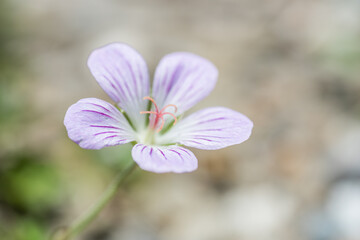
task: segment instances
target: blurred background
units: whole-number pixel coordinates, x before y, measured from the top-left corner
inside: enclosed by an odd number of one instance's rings
[[[67,108],[81,98],[95,97],[111,101],[92,77],[86,65],[88,55],[94,49],[111,42],[125,42],[137,49],[144,57],[152,74],[162,56],[173,51],[188,51],[206,57],[218,67],[220,75],[215,91],[191,111],[210,106],[226,106],[246,114],[254,121],[253,136],[243,144],[216,151],[204,151],[193,149],[199,160],[199,170],[186,174],[156,174],[138,170],[96,220],[78,239],[86,240],[295,240],[360,240],[360,0],[230,0],[214,1],[196,0],[170,1],[110,0],[102,1],[0,0],[0,240],[42,240],[59,227],[65,226],[82,213],[94,202],[114,176],[131,159],[129,146],[112,147],[97,151],[83,150],[69,139],[62,121]]]

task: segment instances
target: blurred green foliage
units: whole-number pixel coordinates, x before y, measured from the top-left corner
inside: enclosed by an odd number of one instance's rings
[[[0,176],[0,206],[4,214],[0,216],[0,234],[0,240],[38,240],[45,239],[47,226],[51,223],[52,216],[58,213],[53,211],[59,203],[61,189],[59,176],[55,168],[44,160],[41,156],[28,152],[19,153],[12,156],[7,156],[6,160],[1,163]],[[1,239],[1,235],[6,237]]]
[[[1,236],[0,237],[1,240],[41,240],[46,239],[46,235],[44,227],[38,223],[38,222],[33,219],[29,218],[22,218],[24,219],[19,219],[11,228],[6,231],[4,229],[1,233],[1,229],[0,232]]]
[[[19,86],[21,85],[20,76],[26,73],[26,59],[21,54],[17,46],[20,36],[13,18],[11,6],[8,1],[0,1],[0,123],[0,232],[0,240],[44,240],[47,234],[47,227],[51,222],[54,207],[57,203],[59,195],[60,181],[55,168],[49,163],[45,161],[45,153],[34,153],[26,149],[7,148],[12,145],[9,141],[9,136],[16,134],[24,123],[24,117],[30,112],[27,104],[26,97]]]
[[[20,154],[12,158],[8,157],[8,161],[12,161],[10,168],[5,171],[1,172],[0,179],[0,199],[22,211],[36,214],[44,211],[55,203],[57,198],[59,197],[59,186],[60,182],[54,167],[39,161],[37,155],[24,154]]]

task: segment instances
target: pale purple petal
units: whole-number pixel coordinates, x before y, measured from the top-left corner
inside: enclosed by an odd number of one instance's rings
[[[138,52],[126,44],[116,43],[112,43],[93,51],[89,57],[88,62],[89,69],[99,84],[110,97],[123,109],[124,109],[134,123],[134,125],[140,128],[144,127],[145,116],[138,113],[141,111],[145,111],[148,102],[143,100],[144,97],[149,95],[149,79],[147,66],[144,60]]]
[[[160,138],[158,140],[159,144],[172,143],[179,143],[186,146],[210,150],[223,148],[231,145],[238,144],[248,139],[251,134],[253,124],[251,120],[244,115],[240,113],[224,107],[213,107],[211,108],[207,108],[194,113],[182,120]]]
[[[156,101],[161,108],[169,104],[175,104],[178,108],[177,116],[190,108],[209,94],[215,86],[217,80],[218,72],[215,66],[209,61],[192,53],[178,52],[167,55],[163,57],[158,66],[155,73],[153,88],[152,90],[153,96]]]
[[[189,150],[182,147],[173,145],[171,146],[153,146],[141,144],[138,144],[133,147],[132,152],[132,156],[135,162],[144,170],[158,173],[173,172],[177,173],[190,172],[196,170],[198,166],[198,162],[196,158],[193,153]]]
[[[81,99],[81,100],[69,107],[64,120],[64,124],[68,132],[68,137],[81,147],[87,149],[98,149],[109,146],[113,146],[123,144],[134,141],[134,133],[127,121],[119,110],[108,102],[94,98]]]

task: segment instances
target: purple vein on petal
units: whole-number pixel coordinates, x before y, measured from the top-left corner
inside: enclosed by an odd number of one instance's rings
[[[190,91],[195,88],[193,88],[194,84],[190,84],[186,91],[183,91],[183,95],[179,98],[182,99],[188,99],[189,102],[193,97],[194,95],[198,95],[198,91]],[[195,72],[198,67],[199,66],[195,66],[195,67],[189,70],[183,78],[184,79],[186,79],[191,73]],[[196,79],[200,79],[200,78],[204,73],[206,71],[200,71],[202,72],[198,72],[196,76],[192,78]],[[189,97],[190,96],[192,97]]]
[[[129,94],[130,97],[134,97],[132,93],[132,91],[130,91],[130,89],[128,85],[126,79],[125,81],[126,77],[125,79],[124,76],[117,67],[116,69],[115,67],[115,70],[116,72],[123,81],[124,87],[125,85],[126,90]]]
[[[196,130],[199,131],[221,131],[224,129],[198,129],[200,130]]]
[[[138,72],[140,76],[140,78],[143,82],[144,79],[143,75],[141,71],[138,71]],[[137,65],[138,69],[142,69],[141,68],[137,62]]]
[[[142,150],[141,148],[141,154],[143,152],[146,147],[147,146],[143,146]]]
[[[150,152],[150,156],[152,156],[153,150],[153,148],[151,146]]]
[[[107,114],[97,111],[93,110],[80,110],[83,112],[90,112],[99,114],[107,117],[112,119],[117,120],[115,119],[111,116]]]
[[[174,150],[168,150],[174,152],[179,155],[179,156],[184,163],[184,160],[181,154],[178,152]]]
[[[162,155],[163,155],[166,160],[167,160],[167,158],[163,152],[164,151],[162,151],[159,149],[158,149]]]
[[[195,123],[197,124],[201,124],[215,121],[219,120],[223,120],[227,119],[224,117],[218,117],[220,118],[215,118],[202,121]]]
[[[91,127],[108,128],[123,130],[123,128],[121,128],[113,126],[99,125],[88,125]]]
[[[115,77],[112,73],[108,68],[104,66],[103,68],[105,69],[105,70],[113,80],[114,81],[109,80],[109,78],[106,78],[108,77],[104,75],[104,76],[110,83],[113,88],[119,93],[120,93],[121,96],[127,96],[124,92],[123,88],[122,87],[118,81],[116,81],[117,77],[116,79]],[[116,88],[113,83],[113,81],[117,86]]]
[[[223,112],[219,111],[213,111],[209,112],[205,113],[207,114],[203,113],[197,117],[200,119],[204,117],[208,117],[213,115],[217,115],[220,114],[218,115],[223,115]]]
[[[116,52],[117,55],[124,60],[124,62],[129,71],[131,76],[132,76],[133,80],[136,90],[137,93],[138,89],[136,79],[131,66],[122,53],[118,52]],[[117,73],[118,73],[123,80],[125,80],[126,79],[122,73],[120,72],[118,68],[116,68]],[[124,85],[125,84],[128,91],[129,91],[128,84],[127,86],[127,81],[124,81]]]
[[[115,79],[111,72],[105,67],[103,67],[106,73],[107,72],[109,76],[109,77],[103,74],[102,75],[104,79],[106,79],[111,86],[116,92],[116,95],[114,96],[118,101],[122,100],[117,96],[126,96],[123,91],[123,90],[117,81],[115,81]],[[110,79],[110,78],[114,80],[113,81],[111,80]],[[114,84],[115,82],[116,86]]]
[[[155,89],[153,89],[153,92],[157,92],[162,85],[163,87],[164,82],[168,77],[168,73],[169,71],[167,67],[165,70],[165,73],[163,77],[162,78],[161,84],[157,84]]]
[[[110,135],[112,136],[108,136],[104,138],[102,139],[104,140],[110,138],[119,137],[119,135]],[[125,140],[120,140],[123,141]]]
[[[183,64],[179,63],[181,64],[177,65],[175,70],[171,78],[170,83],[169,81],[166,91],[167,95],[168,94],[172,86],[176,80],[177,78],[178,80],[179,74],[183,68]]]
[[[94,134],[94,136],[101,135],[101,134],[114,133],[119,133],[115,131],[108,131],[106,132],[101,132]]]
[[[197,139],[202,140],[210,142],[220,142],[218,141],[212,140],[204,138],[194,138]]]
[[[201,142],[190,140],[185,141],[188,142],[192,142],[197,144],[204,145],[204,143],[199,143]]]
[[[108,72],[110,76],[114,81],[117,86],[115,89],[117,89],[118,93],[120,92],[121,95],[126,97],[128,95],[126,95],[124,90],[120,83],[115,79],[118,79],[113,73],[109,71],[110,72]],[[120,77],[121,79],[121,76]]]
[[[186,150],[182,148],[178,148],[178,150],[181,150],[186,153],[190,156],[191,156],[189,152]]]
[[[211,136],[207,135],[192,135],[192,138],[200,138],[198,137],[202,138],[200,137],[211,138],[226,139],[232,138],[230,137],[225,137],[219,136],[215,136],[209,135]]]
[[[92,103],[88,103],[94,106],[95,106],[99,107],[106,111],[111,113],[111,111],[103,106],[98,104]]]
[[[136,89],[136,96],[138,93],[138,88],[136,79],[135,75],[131,66],[128,62],[129,61],[125,61],[126,65],[127,65],[131,75],[133,79],[134,84]]]

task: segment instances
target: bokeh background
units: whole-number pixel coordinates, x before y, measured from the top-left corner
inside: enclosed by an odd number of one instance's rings
[[[114,176],[130,159],[130,146],[112,147],[97,151],[83,150],[68,139],[63,123],[64,114],[69,106],[81,98],[94,97],[111,101],[94,80],[86,66],[87,57],[93,49],[111,42],[126,42],[136,49],[146,58],[151,74],[163,55],[176,51],[190,51],[210,59],[218,68],[220,73],[217,85],[213,93],[191,111],[210,106],[226,106],[246,114],[254,121],[253,136],[243,144],[216,151],[202,151],[193,149],[199,160],[199,170],[186,174],[156,174],[138,170],[100,216],[79,238],[85,240],[293,240],[360,240],[360,0],[208,0],[144,0],[74,0],[70,1],[40,0],[0,0],[0,240],[42,240],[57,228],[68,224],[94,202]]]

